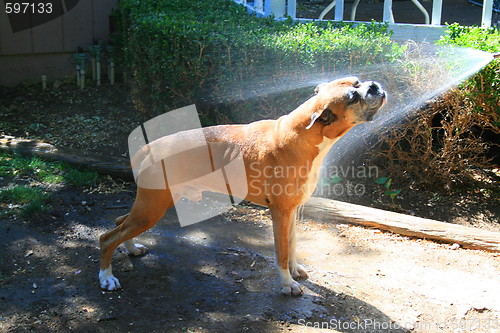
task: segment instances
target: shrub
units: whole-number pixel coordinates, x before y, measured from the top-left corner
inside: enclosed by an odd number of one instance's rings
[[[350,24],[315,23],[300,24],[291,20],[277,21],[272,18],[260,18],[248,14],[246,9],[230,0],[121,0],[117,17],[120,29],[116,42],[119,47],[122,66],[129,69],[133,77],[132,85],[137,108],[143,115],[148,117],[179,107],[195,103],[202,112],[202,121],[204,125],[220,122],[241,122],[253,120],[248,110],[257,108],[262,117],[274,116],[281,100],[286,99],[289,105],[298,104],[304,97],[304,93],[292,89],[262,98],[263,84],[267,87],[279,87],[298,79],[305,73],[315,73],[330,77],[340,67],[351,69],[355,66],[366,66],[394,61],[404,49],[391,41],[386,26],[373,24],[354,25]],[[254,98],[250,103],[238,103],[234,100]]]
[[[484,114],[485,125],[492,129],[497,133],[500,133],[500,60],[496,59],[491,62],[483,69],[462,85],[457,93],[463,98],[466,108],[473,112],[478,112]],[[451,45],[455,46],[473,48],[488,52],[495,53],[500,52],[500,28],[494,28],[466,27],[456,24],[448,26],[447,35],[441,38],[438,44],[443,45]]]
[[[500,132],[500,60],[494,60],[483,69],[458,87],[451,89],[430,103],[421,113],[419,117],[390,133],[383,141],[385,147],[380,153],[390,175],[400,181],[404,179],[414,181],[427,188],[451,190],[454,185],[466,182],[474,178],[483,178],[484,168],[492,165],[491,161],[495,154],[493,148],[498,147],[498,140]],[[464,27],[454,24],[448,27],[447,34],[436,44],[464,47],[471,47],[490,52],[500,52],[500,33],[498,29],[485,29],[477,27]]]

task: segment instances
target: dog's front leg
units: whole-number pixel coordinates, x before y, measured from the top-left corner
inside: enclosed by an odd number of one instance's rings
[[[271,208],[271,213],[273,222],[274,242],[275,243],[276,259],[282,283],[281,292],[286,295],[302,295],[302,290],[300,284],[294,281],[290,272],[289,262],[291,258],[290,247],[290,232],[294,223],[293,220],[295,217],[295,209],[289,210],[284,210],[277,208]]]
[[[308,275],[301,265],[297,265],[296,252],[296,228],[297,212],[297,208],[293,214],[291,218],[290,237],[290,242],[289,269],[293,279],[304,279],[308,278]]]

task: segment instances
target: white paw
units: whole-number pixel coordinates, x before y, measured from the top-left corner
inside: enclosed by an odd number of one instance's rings
[[[100,287],[109,291],[116,290],[121,288],[120,284],[117,278],[112,274],[112,270],[110,265],[110,267],[104,270],[99,270],[99,275]]]
[[[295,279],[306,279],[308,278],[308,274],[307,273],[303,268],[303,267],[299,265],[295,265],[297,266],[293,269],[291,269],[291,274],[294,280]]]
[[[281,293],[288,296],[292,295],[293,296],[297,296],[302,295],[303,292],[301,287],[300,284],[295,281],[292,280],[289,284],[283,284],[281,289]]]
[[[144,254],[147,253],[148,249],[147,247],[143,245],[138,243],[135,243],[131,240],[127,240],[129,241],[124,242],[125,247],[128,255],[139,256]]]

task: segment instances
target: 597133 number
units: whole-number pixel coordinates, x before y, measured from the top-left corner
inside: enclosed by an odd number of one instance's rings
[[[53,6],[51,2],[43,3],[33,3],[25,2],[21,3],[17,2],[5,2],[5,12],[8,14],[51,14],[53,10]]]

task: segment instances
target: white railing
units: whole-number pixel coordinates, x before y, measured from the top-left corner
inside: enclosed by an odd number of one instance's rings
[[[246,7],[249,11],[254,13],[258,15],[269,16],[273,15],[277,18],[281,18],[287,16],[291,17],[295,19],[296,17],[296,0],[255,0],[251,1],[245,0],[234,0],[235,2],[240,4]]]
[[[254,0],[252,3],[247,0],[233,0],[247,7],[249,11],[254,12],[260,15],[268,16],[273,15],[278,18],[288,16],[294,19],[296,18],[296,0]],[[440,26],[441,24],[442,4],[443,0],[433,0],[432,14],[431,18],[426,9],[422,6],[418,0],[411,0],[415,5],[423,14],[425,18],[425,25]],[[335,8],[334,17],[334,21],[344,21],[344,0],[333,0],[320,15],[319,19],[322,19],[331,9]],[[483,4],[482,19],[481,25],[484,27],[491,27],[492,22],[493,0],[484,0]],[[391,24],[395,24],[392,8],[392,0],[384,0],[383,17],[383,21]],[[351,13],[350,21],[355,21],[356,11],[360,0],[355,0]]]

